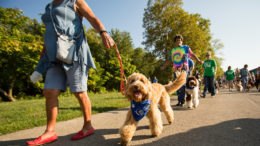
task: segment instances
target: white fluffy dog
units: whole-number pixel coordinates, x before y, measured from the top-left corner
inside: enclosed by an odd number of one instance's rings
[[[235,83],[235,87],[237,90],[238,91],[242,92],[243,90],[242,82],[239,80],[238,79]]]
[[[186,100],[188,109],[189,108],[197,108],[199,104],[199,83],[197,79],[193,76],[189,77],[188,76],[186,84],[186,88],[185,90],[187,95]]]

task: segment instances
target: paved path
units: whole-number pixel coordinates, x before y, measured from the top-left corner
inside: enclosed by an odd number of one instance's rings
[[[198,108],[194,110],[190,110],[186,108],[172,106],[175,114],[175,120],[172,125],[168,125],[165,116],[163,115],[164,128],[163,132],[160,136],[155,138],[151,137],[147,118],[142,119],[130,145],[159,146],[229,146],[260,146],[260,93],[255,90],[246,93],[230,92],[223,90],[213,98],[208,95],[205,99],[200,99],[200,104]],[[126,107],[122,109],[116,110],[104,113],[98,114],[92,116],[94,126],[96,130],[95,134],[87,138],[77,141],[70,141],[70,137],[81,128],[82,122],[82,118],[79,118],[63,122],[59,122],[57,125],[57,132],[59,136],[59,140],[47,145],[50,146],[57,146],[55,145],[66,146],[114,146],[119,145],[120,138],[118,131],[124,121],[128,109]],[[45,127],[44,126],[0,136],[0,146],[11,145],[9,146],[25,145],[26,141],[38,136],[43,132]],[[176,104],[176,97],[172,97],[172,105]]]

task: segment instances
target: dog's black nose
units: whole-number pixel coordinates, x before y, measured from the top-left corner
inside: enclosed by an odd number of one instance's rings
[[[139,87],[136,85],[135,84],[134,89],[138,89]]]

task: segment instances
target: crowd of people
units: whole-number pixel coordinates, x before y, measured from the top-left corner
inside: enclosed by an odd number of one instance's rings
[[[221,87],[227,87],[231,92],[235,86],[238,91],[249,91],[249,89],[255,86],[260,93],[259,85],[260,83],[260,67],[258,67],[257,71],[253,72],[249,72],[247,63],[243,68],[239,70],[238,67],[234,72],[230,65],[223,76],[216,79],[217,63],[212,57],[211,52],[206,52],[206,60],[202,61],[193,53],[188,45],[182,45],[183,41],[183,37],[180,35],[176,35],[175,39],[174,37],[175,47],[170,52],[169,58],[164,64],[161,68],[162,71],[168,64],[173,63],[173,75],[175,80],[181,71],[187,71],[187,76],[195,76],[199,82],[199,88],[203,84],[204,88],[201,95],[202,98],[205,98],[208,91],[213,98]],[[178,101],[177,106],[183,106],[185,102],[185,84],[177,91]],[[194,63],[192,60],[193,57],[198,63],[202,64],[202,75],[200,75],[199,71],[195,70],[194,74],[192,74],[194,67]],[[182,54],[179,53],[182,52]]]
[[[248,69],[248,65],[246,63],[242,69],[240,69],[236,68],[234,72],[231,68],[231,66],[229,66],[227,71],[225,72],[223,76],[218,78],[217,80],[220,87],[227,88],[230,90],[228,91],[233,91],[234,89],[238,91],[242,91],[247,92],[245,91],[250,91],[251,88],[256,87],[256,89],[260,92],[259,86],[260,82],[260,67],[258,67],[256,71],[251,71],[251,73]]]
[[[199,86],[201,86],[201,76],[198,70],[196,70],[194,74],[192,74],[194,67],[194,63],[192,59],[193,59],[197,60],[195,61],[201,64],[203,69],[203,79],[204,89],[202,94],[201,97],[205,98],[208,91],[209,93],[210,91],[211,96],[215,96],[216,92],[215,83],[215,78],[217,69],[217,65],[216,61],[212,58],[211,52],[207,52],[206,55],[206,60],[202,61],[192,52],[191,48],[187,45],[183,45],[183,39],[182,35],[179,34],[174,37],[175,47],[170,52],[169,58],[164,64],[161,68],[162,71],[168,64],[172,63],[173,65],[173,72],[174,80],[177,78],[181,71],[183,71],[187,72],[187,77],[191,76],[195,76],[199,82]],[[185,83],[178,91],[177,89],[178,102],[175,106],[184,106],[185,100],[185,87],[186,89]]]

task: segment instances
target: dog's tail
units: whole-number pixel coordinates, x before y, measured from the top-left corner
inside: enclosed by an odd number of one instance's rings
[[[175,92],[185,84],[186,80],[186,73],[184,70],[175,81],[166,85],[164,85],[166,90],[168,93],[169,94],[171,94]]]

